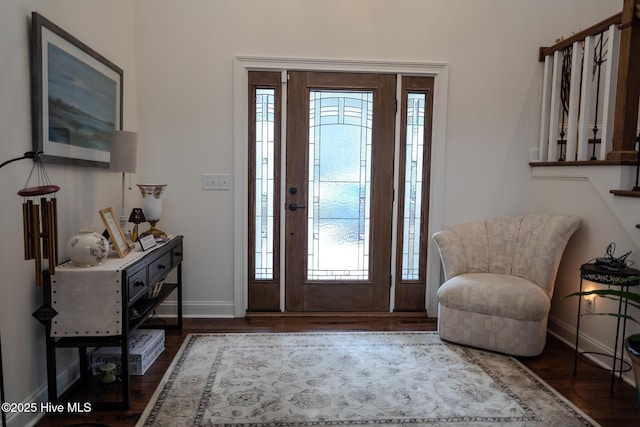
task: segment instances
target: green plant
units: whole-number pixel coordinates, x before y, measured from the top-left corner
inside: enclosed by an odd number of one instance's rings
[[[604,298],[613,300],[617,302],[624,298],[627,302],[627,307],[630,306],[640,310],[640,292],[635,291],[640,289],[640,276],[635,275],[620,279],[608,285],[608,289],[598,289],[571,293],[563,298],[573,297],[575,296],[580,297],[594,295]],[[640,333],[636,333],[623,338],[625,346],[631,358],[634,374],[636,386],[636,400],[639,408],[640,406]],[[604,313],[592,312],[584,315],[601,315],[612,316],[621,319],[630,320],[640,325],[640,320],[639,320],[628,314],[613,312]],[[627,287],[626,283],[638,283],[634,285]],[[613,290],[612,286],[620,287]],[[632,292],[627,289],[633,288]],[[626,286],[627,290],[623,290]]]
[[[604,298],[613,300],[617,302],[621,298],[625,298],[629,307],[634,307],[640,311],[640,292],[637,292],[627,290],[623,290],[625,283],[636,282],[640,281],[640,276],[628,276],[630,277],[623,278],[613,283],[609,284],[607,289],[598,289],[586,291],[575,292],[565,296],[564,298],[567,298],[576,296],[580,297],[594,295]],[[594,312],[585,314],[586,315],[603,315],[623,318],[634,322],[640,325],[640,320],[628,314],[613,312],[603,313]],[[613,289],[612,286],[617,286],[621,289]],[[637,285],[639,291],[640,291],[640,285]],[[640,341],[640,333],[639,336]]]

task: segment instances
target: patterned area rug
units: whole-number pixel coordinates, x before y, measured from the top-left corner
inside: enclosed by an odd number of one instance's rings
[[[189,335],[139,421],[137,426],[318,426],[322,425],[445,426],[588,426],[597,424],[547,385],[512,357],[445,343],[433,332],[346,332],[341,333],[247,334],[195,334]]]

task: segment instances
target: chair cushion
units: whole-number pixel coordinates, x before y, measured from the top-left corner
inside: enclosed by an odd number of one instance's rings
[[[438,289],[437,296],[439,303],[449,308],[466,311],[526,321],[538,321],[546,317],[550,309],[550,300],[546,293],[539,286],[524,278],[504,274],[486,273],[470,273],[456,276],[448,280]]]

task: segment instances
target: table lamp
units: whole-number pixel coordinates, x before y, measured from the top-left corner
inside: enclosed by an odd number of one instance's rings
[[[128,222],[135,224],[133,230],[131,234],[131,241],[134,242],[138,241],[139,233],[138,228],[139,224],[146,221],[146,219],[143,210],[140,208],[133,208],[129,218]]]
[[[135,173],[137,162],[137,133],[126,131],[116,130],[111,133],[110,159],[109,170],[117,172],[122,172],[122,192],[120,226],[124,231],[126,223],[124,195],[125,183],[125,173]]]
[[[146,219],[150,223],[151,228],[138,236],[140,237],[144,237],[148,235],[153,235],[155,239],[168,237],[166,233],[156,228],[156,224],[160,218],[162,210],[162,195],[166,184],[135,184],[140,188],[143,199],[143,209]]]

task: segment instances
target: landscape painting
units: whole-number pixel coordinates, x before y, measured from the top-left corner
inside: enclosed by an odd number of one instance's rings
[[[49,42],[48,49],[48,79],[49,141],[88,148],[105,152],[109,152],[109,144],[110,132],[115,129],[116,101],[116,82],[92,68],[53,44]]]
[[[78,40],[38,14],[34,12],[32,21],[34,34],[32,50],[34,69],[32,76],[34,119],[34,150],[42,152],[41,159],[51,162],[104,167],[109,166],[111,130],[121,129],[122,115],[122,70]]]

